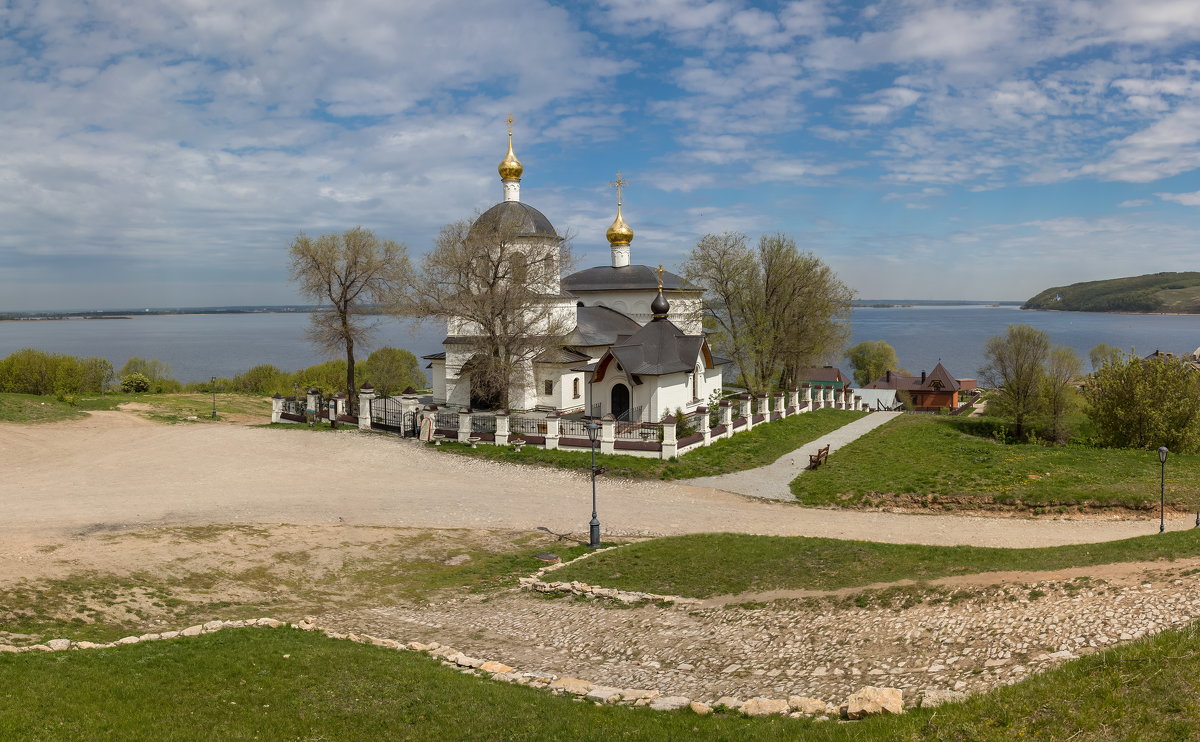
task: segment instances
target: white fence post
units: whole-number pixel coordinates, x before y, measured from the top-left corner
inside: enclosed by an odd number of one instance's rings
[[[728,400],[722,400],[719,404],[720,424],[724,426],[725,431],[720,437],[728,437],[732,435],[733,408],[731,404]]]
[[[663,421],[661,425],[663,436],[661,451],[661,459],[668,459],[676,456],[678,448],[676,430],[677,422],[675,416],[669,415]]]
[[[283,403],[284,401],[282,395],[276,393],[272,398],[272,408],[271,423],[279,423],[281,420],[281,416],[283,409]]]
[[[546,417],[545,449],[550,450],[559,448],[560,426],[559,413]]]
[[[460,410],[458,414],[458,419],[457,440],[464,443],[468,442],[467,439],[472,436],[471,413]]]
[[[505,410],[496,411],[495,422],[495,444],[499,446],[508,444],[510,435],[510,427],[509,412]]]
[[[361,387],[359,396],[358,429],[367,431],[371,430],[371,403],[376,398],[374,388],[370,383],[366,383]]]
[[[601,419],[600,444],[599,448],[600,453],[611,454],[615,453],[615,428],[616,422],[614,417],[610,414]]]

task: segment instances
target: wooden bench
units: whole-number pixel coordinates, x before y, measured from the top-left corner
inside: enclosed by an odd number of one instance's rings
[[[827,460],[829,454],[830,446],[828,445],[818,450],[817,454],[810,454],[809,456],[810,462],[807,469],[814,470]]]

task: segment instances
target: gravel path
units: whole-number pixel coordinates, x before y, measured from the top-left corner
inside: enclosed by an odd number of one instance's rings
[[[828,445],[830,455],[849,443],[902,414],[898,412],[876,412],[852,422],[781,457],[769,465],[742,472],[684,480],[687,484],[713,488],[759,498],[789,501],[795,500],[789,484],[808,469],[809,457]]]
[[[585,473],[523,467],[456,456],[388,435],[252,428],[206,423],[163,425],[115,412],[97,414],[83,421],[30,426],[0,425],[0,460],[5,461],[5,475],[0,481],[0,537],[12,540],[59,535],[84,530],[112,530],[149,525],[228,523],[335,523],[450,528],[550,529],[557,533],[583,534],[590,514],[590,492]],[[1110,540],[1155,532],[1153,520],[1108,520],[1096,518],[1049,520],[806,509],[690,485],[603,478],[598,484],[599,514],[606,536],[648,536],[717,531],[777,535],[801,535],[939,545],[1037,546]],[[1193,525],[1187,516],[1168,520],[1168,528],[1184,529]]]

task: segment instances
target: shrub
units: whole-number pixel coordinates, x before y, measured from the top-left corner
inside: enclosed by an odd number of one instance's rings
[[[151,388],[151,380],[143,374],[139,372],[134,372],[124,375],[121,379],[121,391],[125,393],[140,393],[149,391]]]

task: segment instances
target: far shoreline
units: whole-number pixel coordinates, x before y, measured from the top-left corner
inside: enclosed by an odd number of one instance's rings
[[[1095,315],[1149,316],[1167,316],[1200,317],[1200,312],[1141,312],[1119,311],[1099,311],[1077,310],[1035,308],[1022,306],[1018,308],[1023,311],[1068,313],[1073,313]]]

